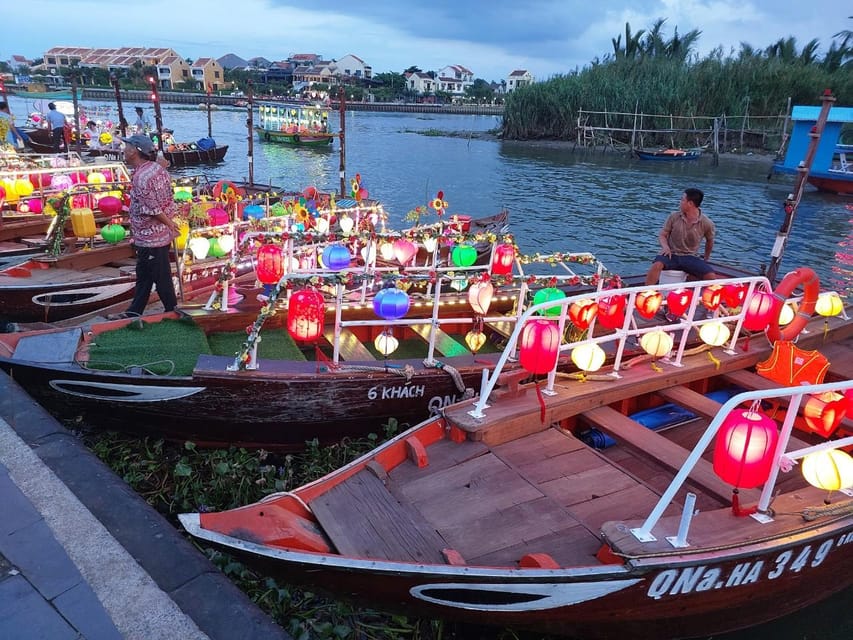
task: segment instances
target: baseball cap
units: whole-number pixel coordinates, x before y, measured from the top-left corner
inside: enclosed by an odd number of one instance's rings
[[[149,155],[153,153],[155,149],[152,141],[149,137],[142,135],[132,135],[134,136],[120,138],[122,141],[135,147],[144,155]]]

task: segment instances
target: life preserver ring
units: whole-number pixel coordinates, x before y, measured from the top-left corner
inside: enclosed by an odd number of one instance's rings
[[[778,300],[777,311],[767,330],[767,336],[771,343],[780,340],[789,341],[794,339],[805,327],[814,311],[820,290],[819,278],[812,269],[805,267],[800,267],[785,276],[773,293]],[[779,319],[784,303],[799,286],[803,287],[803,297],[794,319],[784,328],[779,327]]]

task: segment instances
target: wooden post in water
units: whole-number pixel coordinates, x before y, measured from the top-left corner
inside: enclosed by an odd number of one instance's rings
[[[71,86],[74,115],[76,142],[75,146],[78,152],[81,148],[82,138],[82,131],[80,125],[80,119],[77,93],[78,83],[77,71],[71,71]],[[66,150],[70,152],[71,148],[70,141],[66,142]]]
[[[158,91],[156,81],[154,77],[149,77],[148,81],[151,87],[151,99],[154,105],[155,119],[155,125],[157,136],[157,146],[160,152],[163,152],[162,129],[163,129],[162,116]]]
[[[110,76],[110,81],[114,89],[117,106],[119,123],[119,129],[122,137],[127,137],[127,122],[124,116],[122,101],[118,77],[114,72]]]
[[[719,166],[719,139],[720,125],[718,117],[714,117],[713,122],[713,166]]]
[[[340,197],[343,198],[346,191],[345,185],[346,177],[345,126],[346,102],[345,90],[342,86],[339,90],[339,107],[340,129],[339,133],[340,151],[339,178],[340,176]]]
[[[207,114],[208,134],[208,138],[212,138],[212,121],[211,110],[212,106],[211,101],[211,86],[208,84],[206,92],[207,98]]]
[[[247,121],[246,121],[248,132],[247,141],[248,175],[248,183],[250,186],[254,184],[253,171],[253,90],[253,83],[250,79],[247,84],[247,96],[248,100],[247,113]]]
[[[830,90],[826,89],[822,97],[822,106],[815,125],[809,133],[811,139],[808,146],[804,160],[798,166],[798,172],[793,193],[789,194],[784,204],[785,217],[779,230],[772,250],[770,264],[765,274],[772,285],[775,281],[784,251],[811,167],[832,105],[836,101]]]

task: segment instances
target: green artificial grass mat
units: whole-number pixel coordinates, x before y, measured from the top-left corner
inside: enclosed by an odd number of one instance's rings
[[[209,344],[203,331],[189,319],[165,319],[159,322],[149,323],[138,319],[119,329],[99,334],[90,348],[89,368],[116,371],[126,370],[135,366],[141,366],[157,375],[191,376],[199,354],[211,354]]]
[[[258,345],[258,358],[280,360],[303,361],[307,359],[289,334],[283,329],[274,329],[267,331],[262,330],[260,335],[261,339]],[[207,337],[211,352],[215,355],[235,356],[241,349],[247,337],[246,331],[240,332],[228,332],[212,333]]]

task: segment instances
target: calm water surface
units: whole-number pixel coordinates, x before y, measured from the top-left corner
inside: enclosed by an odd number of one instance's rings
[[[523,252],[591,251],[612,271],[622,274],[644,272],[658,248],[656,235],[667,214],[676,208],[684,187],[697,186],[706,193],[703,209],[718,225],[714,259],[754,271],[768,262],[776,232],[784,217],[781,204],[790,187],[766,179],[771,161],[727,162],[713,168],[708,158],[680,165],[642,162],[613,154],[582,153],[545,146],[460,137],[424,135],[417,132],[486,132],[499,126],[499,119],[492,116],[449,116],[347,112],[347,178],[360,173],[371,196],[383,202],[395,226],[402,226],[405,213],[443,191],[451,212],[481,217],[507,207],[513,232]],[[825,287],[850,295],[853,266],[853,212],[846,207],[853,199],[827,195],[809,190],[801,203],[780,273],[802,265],[814,268]],[[259,142],[254,138],[254,176],[256,181],[298,190],[310,185],[334,191],[339,186],[338,142],[332,150],[312,150]],[[750,630],[716,637],[731,640],[846,640],[853,637],[853,591],[849,591],[794,616]],[[224,109],[213,112],[213,135],[219,144],[230,145],[225,163],[202,169],[211,179],[244,179],[248,174],[246,112]],[[192,141],[207,135],[207,118],[200,110],[166,105],[163,109],[164,126],[174,129],[177,141]],[[13,97],[10,105],[20,122],[29,108],[22,99]],[[201,172],[195,168],[181,170],[187,175]],[[125,113],[131,115],[134,104],[128,104]]]

